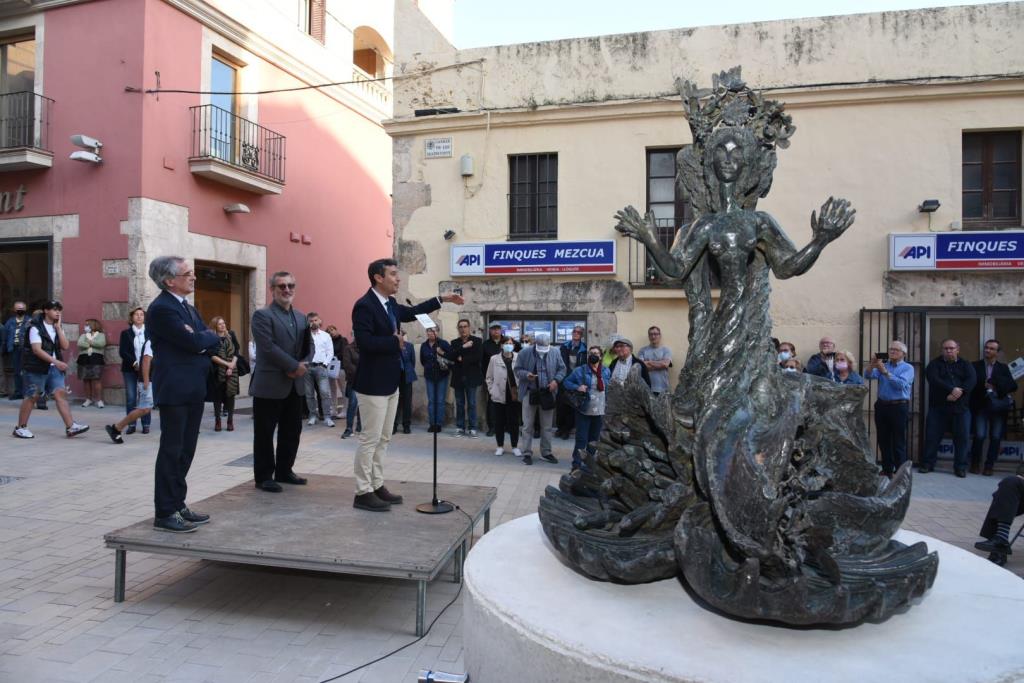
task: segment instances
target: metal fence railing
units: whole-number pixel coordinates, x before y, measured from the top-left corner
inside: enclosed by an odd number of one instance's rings
[[[192,159],[213,158],[240,169],[263,176],[280,183],[285,183],[285,137],[275,132],[214,105],[202,105],[190,108],[192,119]]]
[[[0,149],[33,148],[52,152],[50,144],[50,125],[54,100],[29,91],[0,94]]]

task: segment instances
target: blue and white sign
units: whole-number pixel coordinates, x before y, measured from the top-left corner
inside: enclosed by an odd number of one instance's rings
[[[611,240],[596,241],[571,241],[508,242],[477,244],[456,244],[451,247],[450,275],[455,276],[519,275],[570,274],[614,274],[616,261],[615,241]]]
[[[1024,270],[1024,231],[988,231],[984,232],[958,232],[890,234],[890,270]]]

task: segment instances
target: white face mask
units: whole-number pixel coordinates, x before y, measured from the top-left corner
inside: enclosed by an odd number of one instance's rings
[[[512,353],[514,350],[514,345],[512,344],[506,344],[502,345],[502,351],[506,353]]]
[[[536,351],[541,354],[545,354],[549,351],[550,347],[551,346],[542,346],[538,344],[536,347]]]
[[[785,373],[786,372],[795,373],[797,372],[797,369],[793,367],[786,367],[788,368],[784,368]]]
[[[780,351],[778,354],[778,358],[781,363],[791,358],[791,353],[788,351]]]
[[[88,334],[92,332],[91,326],[87,325],[85,325],[84,328],[84,333]]]

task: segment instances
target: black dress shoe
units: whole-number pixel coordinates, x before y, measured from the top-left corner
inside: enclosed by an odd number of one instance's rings
[[[403,427],[403,433],[406,434],[411,434],[411,427],[407,425]]]
[[[295,475],[292,471],[282,476],[275,476],[275,482],[284,483],[295,485],[306,485],[308,479]]]
[[[195,525],[199,525],[204,524],[210,521],[210,515],[191,511],[188,507],[184,507],[179,513],[184,520]]]
[[[923,465],[918,468],[918,473],[922,473],[921,474],[933,472],[934,468],[931,466]]]
[[[381,486],[373,492],[379,499],[387,503],[394,505],[402,504],[404,498],[400,495],[392,494],[385,486]]]
[[[492,429],[488,429],[485,436],[490,437],[494,436],[494,430]]]
[[[125,429],[124,434],[129,435],[136,433],[136,429],[137,429],[135,425],[130,425]]]
[[[524,455],[523,457],[523,461],[524,465],[532,465],[533,463],[532,456],[530,455]]]
[[[369,492],[362,494],[357,494],[354,499],[353,507],[356,508],[371,511],[386,511],[390,510],[391,504],[382,500],[373,492]]]
[[[266,481],[256,483],[255,486],[258,489],[269,492],[279,492],[284,491],[280,484],[273,480],[264,480]]]
[[[956,469],[954,472],[955,476],[959,478],[966,478],[967,474],[965,470],[961,469]]]
[[[194,524],[184,519],[180,513],[175,513],[167,517],[159,518],[154,518],[154,529],[175,533],[187,533],[196,531],[198,527]]]
[[[557,459],[551,452],[546,454],[542,454],[542,459],[551,463],[555,464],[559,463]]]
[[[1008,543],[997,538],[988,540],[976,542],[974,545],[975,548],[986,552],[996,553],[1004,555],[1008,555],[1012,554],[1012,549]]]

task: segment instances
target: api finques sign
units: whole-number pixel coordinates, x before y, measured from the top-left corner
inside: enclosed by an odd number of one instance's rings
[[[889,266],[891,270],[909,271],[956,270],[1024,270],[1024,231],[988,231],[984,232],[958,232],[889,234]]]
[[[509,242],[478,244],[456,244],[451,247],[450,275],[455,276],[574,274],[615,274],[615,242],[611,240],[597,241],[565,241]]]

